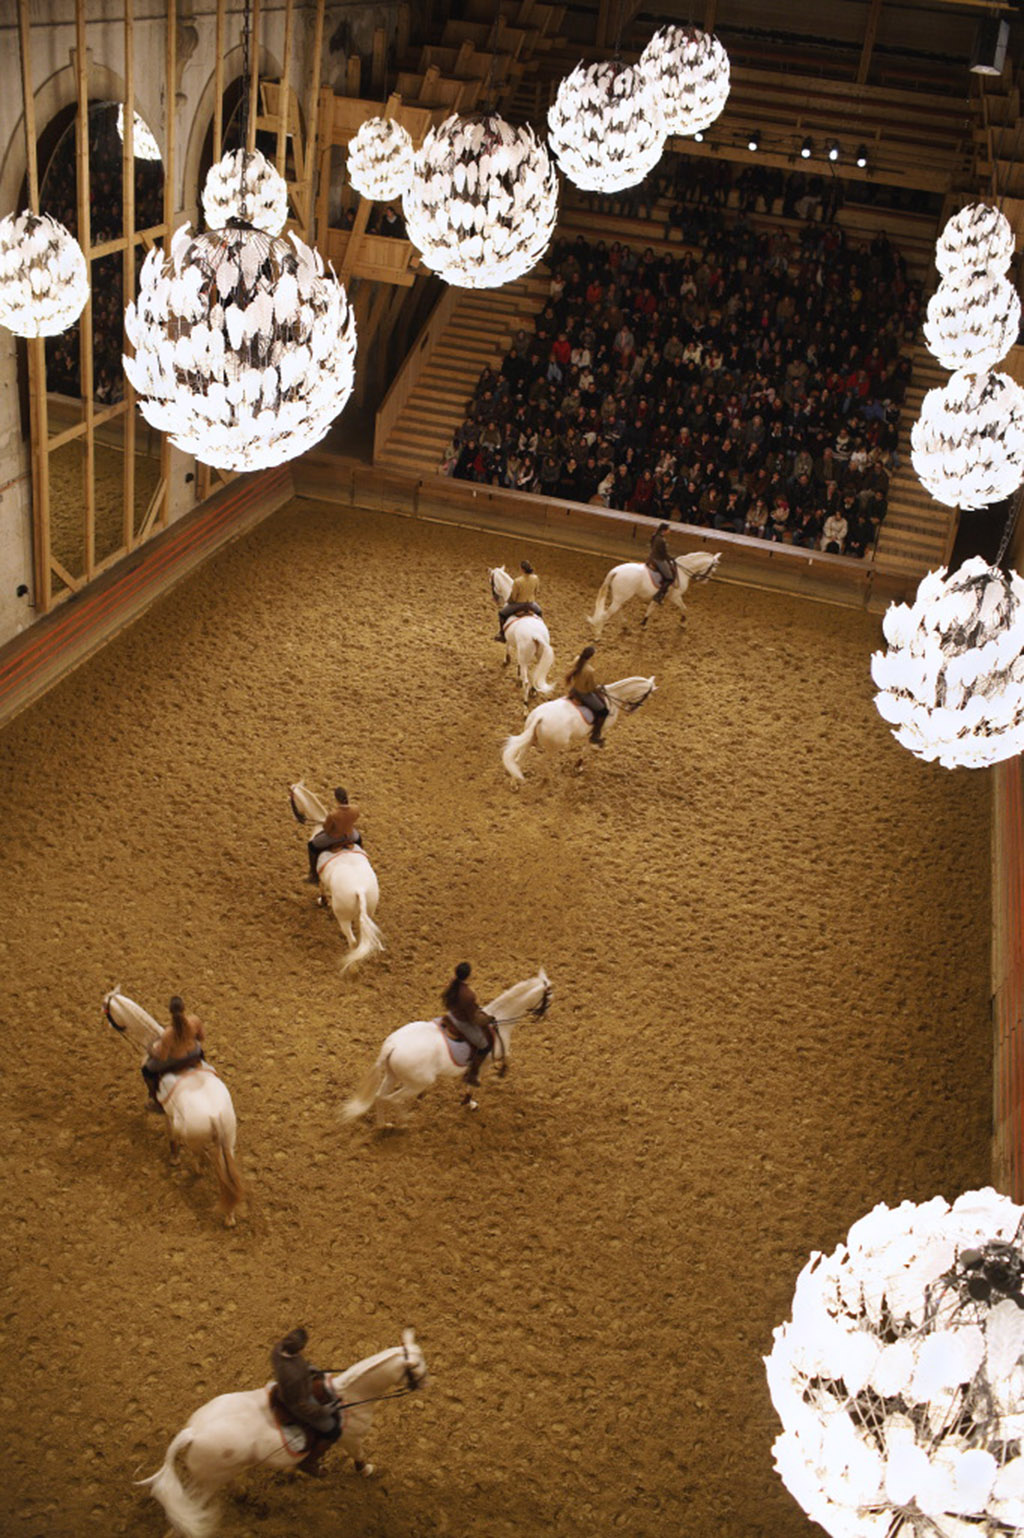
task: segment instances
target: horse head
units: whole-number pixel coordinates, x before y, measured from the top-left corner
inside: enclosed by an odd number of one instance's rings
[[[543,969],[539,970],[538,978],[543,986],[542,996],[538,1004],[529,1009],[528,1013],[535,1019],[540,1019],[545,1016],[550,1006],[553,991],[553,987]]]
[[[429,1380],[429,1375],[424,1355],[415,1338],[414,1331],[410,1328],[402,1330],[402,1347],[406,1385],[408,1391],[415,1391],[426,1386]]]
[[[327,809],[317,796],[305,786],[304,782],[300,780],[289,787],[289,799],[293,815],[300,824],[310,823],[317,826],[322,825],[327,815]]]
[[[707,552],[695,552],[691,555],[683,558],[684,562],[693,562],[687,568],[693,580],[699,582],[707,581],[714,576],[721,557],[721,552],[712,555]]]
[[[489,575],[492,598],[495,603],[500,606],[507,601],[513,585],[512,580],[504,566],[490,569]]]
[[[656,686],[654,677],[635,676],[616,681],[605,686],[604,693],[614,706],[628,714],[633,713],[655,692]]]
[[[142,1051],[147,1052],[152,1044],[161,1033],[161,1027],[142,1007],[123,994],[119,985],[104,995],[103,1006],[104,1014],[108,1022],[114,1029]]]

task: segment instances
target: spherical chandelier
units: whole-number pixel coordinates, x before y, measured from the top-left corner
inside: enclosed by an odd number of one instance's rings
[[[415,174],[402,202],[409,237],[418,248],[426,265],[450,284],[474,289],[499,286],[525,274],[535,266],[550,241],[557,215],[557,178],[547,151],[529,127],[516,129],[494,112],[468,117],[453,115],[428,133],[415,159]]]
[[[78,242],[64,226],[51,217],[27,211],[0,219],[0,323],[16,335],[27,338],[55,336],[69,329],[79,316],[89,296],[89,279],[84,255]]]
[[[928,302],[926,319],[923,329],[926,345],[943,366],[951,370],[963,369],[976,374],[991,369],[1004,357],[1017,340],[1021,317],[1021,302],[1008,279],[991,270],[968,273],[956,272],[945,277]]]
[[[653,82],[668,135],[692,135],[709,127],[721,115],[730,91],[730,66],[726,50],[714,36],[694,27],[667,26],[655,32],[640,58],[640,66]]]
[[[785,1485],[807,1514],[834,1538],[1004,1538],[1024,1530],[1024,1256],[1020,1234],[1024,1209],[989,1188],[964,1194],[950,1207],[941,1197],[919,1205],[907,1201],[893,1211],[881,1204],[852,1227],[846,1239],[829,1258],[815,1252],[797,1281],[791,1322],[776,1329],[766,1366],[771,1397],[784,1429],[774,1444],[775,1465]]]
[[[653,80],[644,69],[608,61],[588,66],[578,65],[560,84],[548,117],[550,144],[565,175],[581,189],[614,194],[640,182],[661,158],[666,130],[661,108]]]
[[[873,654],[871,672],[879,691],[874,702],[898,741],[921,759],[947,767],[985,767],[1024,751],[1024,580],[973,557],[949,578],[945,568],[930,574],[920,583],[914,605],[891,605],[882,624],[889,650]]]
[[[1024,481],[1024,391],[1008,376],[998,372],[978,376],[961,371],[954,373],[944,387],[931,390],[925,395],[919,419],[911,427],[912,463],[917,474],[929,492],[943,504],[968,511],[1004,499]]]
[[[162,160],[161,151],[154,136],[146,123],[137,112],[133,114],[132,150],[134,158],[158,162]],[[116,127],[119,139],[124,142],[124,106],[122,102],[118,107]]]
[[[354,189],[362,195],[373,200],[386,202],[403,195],[411,185],[414,173],[414,151],[411,137],[405,128],[395,120],[382,117],[372,117],[365,120],[349,144],[347,162],[349,180]]]
[[[948,220],[937,242],[935,264],[944,277],[957,272],[1005,271],[1014,252],[1014,236],[1008,220],[999,210],[984,204],[973,204],[965,207]]]
[[[354,385],[355,329],[344,288],[332,275],[325,276],[321,258],[293,234],[289,241],[240,224],[192,237],[187,224],[173,237],[169,258],[157,247],[142,265],[138,300],[125,311],[125,330],[135,355],[123,359],[126,374],[138,393],[140,410],[153,427],[168,434],[179,448],[216,467],[236,471],[262,469],[289,460],[319,442],[347,401]]]
[[[242,149],[225,154],[208,172],[202,192],[203,210],[209,229],[222,229],[234,218],[271,235],[278,235],[284,227],[288,212],[288,195],[285,180],[261,152]]]

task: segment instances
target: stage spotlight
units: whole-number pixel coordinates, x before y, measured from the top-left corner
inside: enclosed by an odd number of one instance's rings
[[[748,141],[748,149],[752,152],[756,152],[759,148],[761,135],[759,130],[755,130],[749,134]]]
[[[811,137],[806,137],[801,145],[800,154],[802,158],[806,159],[811,158],[813,151],[813,143]]]
[[[838,162],[840,155],[840,147],[838,141],[830,141],[828,145],[828,159],[832,162]]]
[[[703,131],[699,130],[692,135],[694,142],[703,143],[705,137]]]
[[[979,23],[970,63],[970,70],[974,73],[995,76],[1001,76],[1005,63],[1009,33],[1008,22],[992,15]]]
[[[856,155],[856,165],[861,168],[865,168],[868,162],[867,149],[863,144],[858,147]]]

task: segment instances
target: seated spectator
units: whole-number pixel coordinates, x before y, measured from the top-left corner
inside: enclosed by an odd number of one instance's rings
[[[822,533],[822,547],[827,553],[842,554],[844,549],[848,531],[848,524],[846,518],[841,511],[831,514],[825,521]]]

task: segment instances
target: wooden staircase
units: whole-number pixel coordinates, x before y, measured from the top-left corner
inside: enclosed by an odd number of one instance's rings
[[[919,481],[910,461],[910,430],[920,413],[921,401],[928,390],[945,384],[950,376],[919,341],[913,355],[913,382],[907,391],[902,417],[899,449],[900,465],[890,482],[887,514],[881,526],[875,557],[876,568],[881,572],[919,581],[926,573],[947,563],[956,532],[957,512],[934,500]]]
[[[465,416],[465,408],[485,365],[499,366],[518,327],[532,329],[532,321],[548,298],[548,278],[545,270],[536,268],[530,275],[495,290],[459,290],[451,317],[421,373],[390,435],[380,449],[376,463],[425,477],[437,474],[442,450]]]

